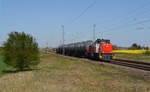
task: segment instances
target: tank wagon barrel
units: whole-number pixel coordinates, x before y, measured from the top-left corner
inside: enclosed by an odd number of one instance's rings
[[[89,48],[87,47],[93,43],[93,41],[84,41],[85,42],[70,43],[72,44],[64,45],[65,56],[66,55],[74,56],[81,57],[85,56],[86,48]],[[58,48],[63,49],[63,45],[60,47]]]
[[[110,40],[98,39],[94,42],[90,40],[88,41],[86,41],[80,42],[68,44],[67,45],[63,45],[59,46],[56,50],[57,53],[62,54],[63,54],[63,50],[65,55],[80,57],[87,57],[101,59],[105,60],[109,59],[109,60],[111,59],[113,55],[112,50],[112,44],[110,44]]]

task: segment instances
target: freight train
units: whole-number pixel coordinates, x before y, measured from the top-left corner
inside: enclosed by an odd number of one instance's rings
[[[65,45],[63,45],[59,46],[56,50],[57,53],[66,55],[70,56],[81,57],[85,57],[95,59],[108,61],[112,59],[114,55],[114,53],[112,51],[112,43],[111,45],[110,40],[104,39],[97,39],[95,42],[91,41],[92,40],[81,42],[73,43]]]

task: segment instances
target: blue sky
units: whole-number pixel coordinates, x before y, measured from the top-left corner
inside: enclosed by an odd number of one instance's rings
[[[92,40],[92,29],[93,24],[96,24],[96,38],[103,38],[110,39],[113,44],[120,46],[130,46],[133,42],[146,46],[150,45],[150,20],[150,8],[149,3],[150,5],[150,0],[0,0],[0,38],[0,45],[8,38],[7,34],[13,31],[25,32],[33,35],[37,40],[40,46],[43,47],[47,46],[46,43],[52,47],[57,46],[63,42],[61,40],[62,36],[61,25],[63,24],[65,27],[65,43],[77,42],[78,41]]]

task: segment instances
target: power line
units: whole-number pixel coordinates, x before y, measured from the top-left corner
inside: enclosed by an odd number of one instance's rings
[[[122,23],[122,21],[129,19],[133,17],[136,15],[138,15],[139,11],[138,13],[139,10],[144,8],[148,5],[150,4],[148,3],[144,4],[143,5],[139,7],[134,9],[134,10],[128,12],[128,14],[124,17],[119,18],[122,20],[117,21],[120,23],[114,23],[110,25],[113,26],[117,24],[117,25],[121,23],[120,22]],[[121,26],[117,26],[117,27],[110,28],[113,29]],[[130,14],[134,14],[134,16],[133,15],[131,16]],[[111,20],[114,21],[114,20],[115,19]],[[107,29],[108,30],[107,28],[109,27],[106,28],[105,26],[106,29],[105,30]],[[143,14],[143,13],[142,12],[142,14]],[[128,22],[127,21],[127,23],[128,23]]]
[[[145,19],[147,20],[143,20],[135,23],[131,23],[128,21],[124,24],[123,25],[115,26],[111,28],[107,29],[104,29],[106,30],[102,32],[116,31],[114,30],[117,29],[121,29],[125,27],[130,26],[137,25],[150,22],[150,19]]]
[[[114,29],[120,29],[125,27],[130,26],[141,24],[145,23],[150,22],[150,19],[148,19],[146,20],[140,21],[132,24],[130,23],[126,25],[121,25],[110,29],[105,31],[102,32],[104,32],[117,31]]]
[[[97,0],[95,0],[86,8],[75,18],[70,22],[72,23],[78,19],[84,14],[91,8],[95,5],[96,1]]]

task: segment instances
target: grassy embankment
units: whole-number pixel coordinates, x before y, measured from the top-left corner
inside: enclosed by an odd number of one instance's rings
[[[51,55],[45,54],[41,56],[41,62],[38,66],[37,70],[22,72],[7,74],[1,77],[0,80],[0,91],[7,92],[58,92],[150,92],[150,83],[146,80],[129,75],[129,74],[117,69],[110,67],[105,66],[101,64],[94,64],[90,63],[83,59],[74,58],[70,58],[56,55]]]

